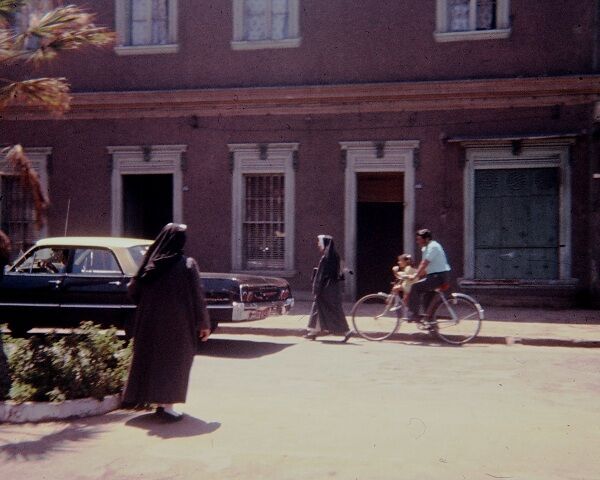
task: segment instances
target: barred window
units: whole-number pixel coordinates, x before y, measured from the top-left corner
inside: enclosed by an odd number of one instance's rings
[[[14,175],[2,175],[0,187],[0,210],[1,228],[9,237],[11,241],[12,251],[12,258],[16,257],[18,253],[26,250],[36,241],[34,224],[35,220],[34,213],[33,202],[30,194],[23,185],[18,176]]]
[[[298,160],[298,143],[271,143],[269,144],[229,144],[230,154],[229,160],[232,171],[232,270],[237,271],[263,271],[267,273],[277,272],[277,276],[294,275],[295,183],[295,172]]]
[[[277,174],[273,175],[244,175],[244,211],[243,232],[244,242],[243,265],[244,269],[274,269],[279,270],[285,268],[285,211],[284,207],[285,193],[284,175]]]

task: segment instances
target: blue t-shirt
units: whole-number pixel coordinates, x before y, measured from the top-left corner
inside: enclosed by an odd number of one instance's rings
[[[451,270],[447,260],[446,255],[441,245],[437,241],[431,240],[423,249],[423,259],[428,261],[427,270],[427,274],[446,272]]]

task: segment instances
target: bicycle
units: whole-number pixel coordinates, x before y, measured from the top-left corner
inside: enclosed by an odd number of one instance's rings
[[[444,284],[435,290],[435,295],[425,313],[420,315],[417,321],[417,327],[430,333],[446,343],[457,345],[463,344],[472,340],[478,335],[484,315],[484,310],[474,298],[462,293],[445,293],[449,288],[449,284]],[[392,290],[389,294],[384,292],[369,294],[359,299],[354,305],[351,312],[354,329],[359,336],[368,340],[377,341],[385,340],[398,331],[402,322],[407,321],[406,314],[406,307],[401,297]]]

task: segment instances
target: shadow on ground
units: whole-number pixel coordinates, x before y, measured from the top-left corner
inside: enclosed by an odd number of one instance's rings
[[[146,430],[148,435],[165,439],[176,438],[182,438],[209,434],[217,430],[222,425],[217,422],[212,422],[208,423],[200,419],[184,414],[183,419],[177,422],[166,422],[158,417],[153,413],[146,413],[128,420],[125,425]]]
[[[281,343],[254,341],[247,340],[227,339],[212,338],[207,342],[202,344],[199,349],[198,354],[201,355],[231,358],[256,358],[277,353],[294,344],[290,343]]]

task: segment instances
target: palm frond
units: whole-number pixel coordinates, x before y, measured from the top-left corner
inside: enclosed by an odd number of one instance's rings
[[[36,79],[12,82],[0,89],[0,109],[10,105],[14,105],[23,104],[43,107],[52,112],[59,114],[63,113],[69,109],[71,98],[69,94],[69,85],[65,78],[40,78]]]
[[[49,206],[49,200],[43,188],[39,177],[28,158],[25,154],[21,145],[16,145],[3,150],[6,154],[6,159],[9,165],[14,169],[15,173],[19,175],[20,180],[25,188],[31,193],[34,204],[36,227],[39,229],[44,225],[47,219],[47,210]]]
[[[0,16],[7,20],[8,20],[10,16],[18,11],[28,0],[0,0]]]
[[[29,39],[36,39],[36,48],[29,51],[25,58],[29,61],[37,63],[46,60],[53,59],[60,51],[77,49],[87,45],[100,46],[112,44],[116,35],[105,27],[98,27],[93,24],[94,16],[75,6],[69,5],[51,10],[38,19],[34,18],[26,32],[16,36],[14,45],[23,50]]]

